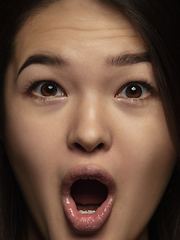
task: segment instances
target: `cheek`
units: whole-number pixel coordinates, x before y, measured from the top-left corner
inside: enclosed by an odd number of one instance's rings
[[[123,213],[128,212],[130,213],[129,217],[133,226],[134,222],[141,211],[141,218],[138,223],[143,223],[148,221],[149,217],[155,210],[163,194],[171,176],[175,163],[176,157],[176,153],[170,137],[162,107],[158,106],[155,111],[153,111],[145,117],[141,118],[138,117],[134,118],[124,117],[124,124],[118,127],[117,132],[119,132],[116,142],[117,143],[115,152],[119,152],[114,156],[116,169],[115,168],[117,179],[115,180],[121,184],[119,184],[117,193],[119,201],[119,208]],[[122,203],[123,201],[125,208],[121,209]]]
[[[66,168],[66,159],[65,134],[66,128],[61,129],[61,134],[57,132],[57,125],[65,124],[62,119],[59,119],[60,123],[56,120],[57,124],[52,124],[48,121],[44,121],[27,113],[19,113],[12,110],[9,114],[7,123],[6,136],[6,144],[11,165],[26,201],[27,204],[40,225],[42,225],[43,219],[46,219],[46,215],[49,208],[54,213],[58,212],[61,217],[63,215],[60,203],[59,205],[60,191],[60,184]],[[51,214],[49,213],[49,219],[51,219]]]
[[[7,129],[6,133],[7,139],[7,144],[8,153],[11,164],[18,176],[20,175],[26,177],[27,175],[38,182],[46,173],[46,177],[53,174],[54,169],[57,169],[58,164],[62,161],[62,156],[64,156],[65,142],[65,129],[61,129],[61,133],[58,134],[56,124],[52,124],[47,121],[43,121],[34,117],[28,117],[28,114],[19,114],[16,118],[14,113],[13,116],[7,125]]]
[[[176,152],[170,136],[165,117],[161,102],[157,101],[151,107],[147,108],[147,111],[140,112],[136,115],[131,115],[127,113],[123,115],[115,117],[117,119],[121,119],[121,121],[115,123],[116,129],[114,127],[114,132],[116,132],[115,139],[114,141],[116,146],[119,158],[115,158],[126,170],[126,174],[130,171],[134,172],[139,170],[139,176],[145,174],[144,177],[146,176],[146,171],[149,171],[153,180],[153,175],[158,171],[161,176],[161,172],[163,175],[163,168],[165,172],[171,172],[171,170],[174,165],[176,157]],[[152,168],[154,171],[151,172]]]

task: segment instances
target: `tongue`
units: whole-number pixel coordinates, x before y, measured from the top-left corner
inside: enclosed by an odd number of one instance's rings
[[[77,180],[73,185],[71,190],[71,194],[76,204],[87,205],[93,204],[100,205],[106,199],[107,195],[107,187],[103,184],[96,180],[85,180],[79,179],[81,180]]]

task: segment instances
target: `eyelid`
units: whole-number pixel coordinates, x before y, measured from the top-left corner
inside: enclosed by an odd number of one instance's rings
[[[154,94],[155,90],[151,83],[149,83],[146,81],[131,81],[127,83],[121,87],[115,95],[115,97],[120,98],[120,97],[130,99],[143,100],[141,99],[147,98],[143,96],[143,97],[134,98],[126,97],[119,94],[124,90],[124,92],[126,88],[132,85],[132,86],[134,85],[138,85],[146,89],[147,91],[148,92],[144,95],[149,95],[148,93],[152,94],[150,95]]]
[[[29,96],[37,98],[40,98],[44,100],[48,100],[60,97],[64,97],[67,96],[67,95],[64,89],[58,84],[53,80],[40,80],[42,81],[38,81],[30,82],[30,84],[26,86],[26,92]],[[59,89],[57,90],[62,92],[57,95],[54,95],[46,96],[42,94],[42,96],[39,92],[38,94],[35,89],[36,89],[41,86],[42,88],[43,84],[47,84],[56,86]]]

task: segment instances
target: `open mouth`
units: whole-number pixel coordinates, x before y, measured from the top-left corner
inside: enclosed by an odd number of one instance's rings
[[[100,229],[106,221],[111,213],[114,197],[115,183],[111,175],[107,171],[102,168],[95,165],[85,165],[81,166],[78,166],[70,170],[66,175],[63,180],[62,187],[62,201],[65,215],[68,220],[75,229],[81,231],[86,231],[91,232]]]
[[[106,185],[95,179],[91,179],[87,178],[88,179],[79,179],[74,182],[71,188],[71,195],[73,199],[74,200],[78,211],[82,214],[92,214],[96,212],[96,211],[106,199],[108,195],[108,189]]]

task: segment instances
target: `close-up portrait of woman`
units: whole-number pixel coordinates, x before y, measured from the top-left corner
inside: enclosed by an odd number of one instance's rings
[[[180,65],[180,37],[179,4],[177,0],[0,0],[0,240],[180,240],[180,234]]]

